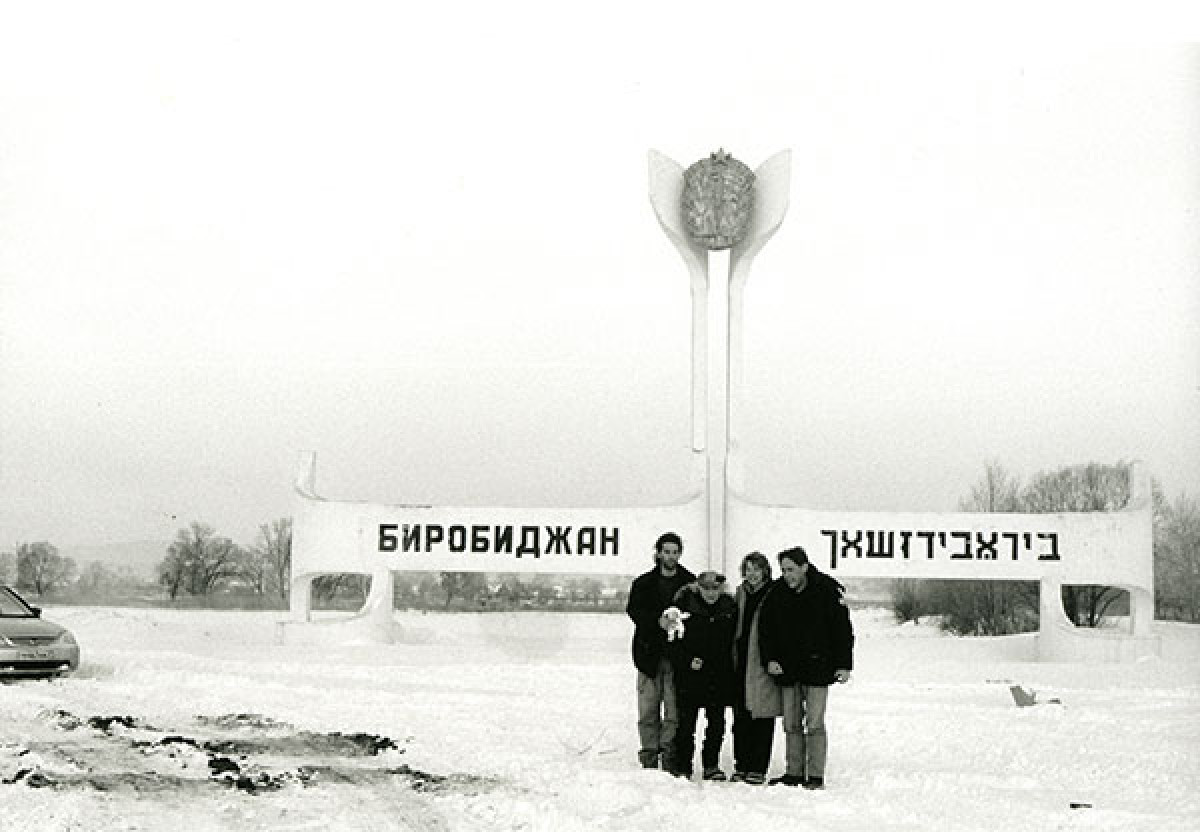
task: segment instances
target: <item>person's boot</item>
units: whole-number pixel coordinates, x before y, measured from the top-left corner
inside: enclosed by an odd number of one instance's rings
[[[823,776],[810,776],[804,781],[803,788],[810,790],[823,790],[825,787]]]
[[[768,785],[782,785],[792,787],[804,786],[806,781],[801,777],[797,775],[792,775],[786,774],[780,777],[774,778],[769,781]]]
[[[727,781],[727,776],[718,766],[713,766],[711,767],[705,767],[703,774],[703,779],[707,781]]]

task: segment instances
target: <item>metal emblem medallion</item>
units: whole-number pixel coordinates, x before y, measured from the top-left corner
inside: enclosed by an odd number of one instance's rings
[[[721,149],[706,158],[696,162],[685,171],[681,205],[684,225],[693,241],[709,250],[720,250],[732,247],[744,238],[752,220],[754,201],[754,173],[744,164]]]

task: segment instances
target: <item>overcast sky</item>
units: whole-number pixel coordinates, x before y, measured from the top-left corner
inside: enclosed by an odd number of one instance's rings
[[[725,60],[720,29],[656,18],[541,18],[535,28],[509,10],[470,15],[361,11],[271,13],[213,4],[190,17],[149,5],[134,12],[81,8],[64,20],[30,10],[0,27],[0,548],[41,539],[61,545],[169,538],[192,520],[249,544],[259,524],[291,512],[291,482],[300,450],[318,452],[318,490],[329,498],[493,505],[616,505],[673,501],[685,491],[689,464],[690,304],[686,268],[657,225],[647,195],[647,151],[654,147],[685,166],[722,146],[753,168],[781,149],[792,150],[791,210],[756,262],[746,293],[746,432],[750,496],[815,508],[951,510],[992,459],[1025,478],[1060,465],[1141,458],[1170,495],[1200,493],[1200,49],[1185,46],[835,47],[771,36],[756,61]]]

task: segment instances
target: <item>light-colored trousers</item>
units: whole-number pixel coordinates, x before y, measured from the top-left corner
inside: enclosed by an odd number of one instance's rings
[[[798,777],[824,777],[827,754],[827,736],[825,722],[825,714],[829,688],[825,686],[790,685],[781,687],[783,711],[783,725],[786,741],[786,774]]]
[[[666,657],[660,659],[657,674],[653,677],[637,672],[638,726],[641,749],[638,755],[643,764],[656,761],[661,753],[668,761],[672,752],[678,721],[676,694],[672,668]]]

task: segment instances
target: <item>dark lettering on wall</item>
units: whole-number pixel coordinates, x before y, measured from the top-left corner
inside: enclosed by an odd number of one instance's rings
[[[505,554],[520,558],[528,556],[540,559],[543,555],[572,556],[619,556],[620,527],[582,526],[491,525],[487,524],[460,525],[380,523],[377,530],[377,551],[382,552],[432,552],[443,545],[452,554]]]
[[[866,532],[868,544],[867,551],[867,558],[893,558],[895,533],[891,531],[880,531],[870,530]]]
[[[402,551],[406,552],[419,550],[420,544],[420,525],[416,525],[410,526],[406,523],[403,528],[403,534]]]
[[[555,553],[571,554],[570,545],[568,540],[568,536],[572,527],[555,527],[545,526],[546,530],[550,536],[547,543],[546,554],[557,554]]]
[[[1039,540],[1049,540],[1049,549],[1038,554],[1038,561],[1059,561],[1060,557],[1058,551],[1058,538],[1056,533],[1038,533]]]
[[[924,556],[927,560],[942,559],[972,561],[996,561],[1005,553],[1013,562],[1034,554],[1039,561],[1061,561],[1058,532],[976,531],[950,531],[923,529],[889,530],[868,529],[821,529],[819,534],[828,539],[829,566],[836,570],[840,561],[848,558],[895,559],[898,549],[901,559]],[[1034,546],[1035,536],[1040,547],[1035,553]]]
[[[398,528],[398,524],[380,524],[379,529],[379,539],[378,543],[379,551],[391,552],[397,550],[399,541],[395,534]]]

